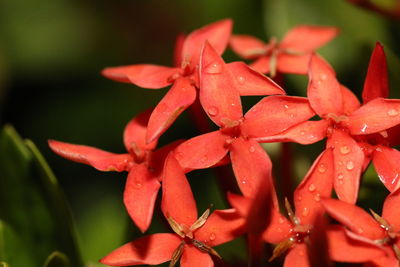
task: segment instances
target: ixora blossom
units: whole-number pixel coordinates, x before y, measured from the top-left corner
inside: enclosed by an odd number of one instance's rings
[[[248,59],[257,59],[249,66],[262,73],[269,73],[273,78],[277,71],[283,73],[307,74],[311,53],[331,40],[338,34],[338,29],[334,27],[327,27],[303,25],[295,27],[288,32],[280,43],[275,37],[271,38],[269,42],[265,43],[257,38],[247,35],[233,35],[230,41],[230,45],[235,52],[243,58]]]
[[[311,118],[314,114],[305,98],[284,96],[272,96],[264,98],[243,116],[242,106],[240,96],[240,83],[237,83],[241,76],[237,76],[210,45],[206,43],[202,52],[200,68],[200,101],[208,116],[220,129],[216,131],[204,134],[190,139],[178,146],[175,150],[176,158],[185,170],[207,168],[216,164],[229,152],[236,178],[239,186],[244,195],[251,196],[256,192],[258,179],[262,179],[271,168],[271,162],[262,147],[251,138],[257,136],[264,136],[268,134],[275,134],[285,130],[289,127]],[[282,94],[285,92],[277,85],[270,80],[269,85],[269,94]]]
[[[305,144],[313,143],[327,137],[327,148],[333,148],[335,170],[334,187],[339,199],[351,203],[355,203],[358,195],[360,176],[362,172],[368,164],[371,154],[375,158],[374,163],[385,185],[390,189],[394,189],[393,183],[397,184],[398,168],[389,169],[393,166],[393,161],[387,165],[384,159],[392,156],[399,157],[397,152],[383,146],[387,144],[389,140],[384,140],[388,137],[387,130],[400,123],[400,100],[382,98],[387,96],[387,73],[382,66],[385,59],[381,46],[377,44],[370,62],[363,93],[364,105],[360,104],[357,98],[352,92],[337,81],[333,69],[323,59],[316,55],[311,58],[309,74],[310,79],[307,94],[312,109],[323,119],[319,121],[308,121],[295,126],[278,135],[265,138],[258,141],[290,141]],[[379,134],[384,138],[376,138]]]
[[[166,156],[180,142],[176,142],[156,150],[157,140],[147,144],[145,137],[147,128],[146,127],[151,111],[151,109],[140,114],[131,120],[127,125],[124,131],[123,137],[125,147],[128,153],[122,154],[118,154],[112,153],[88,146],[66,143],[53,140],[49,140],[49,145],[52,150],[59,155],[67,159],[77,162],[87,164],[101,171],[129,171],[124,192],[124,203],[130,216],[139,229],[143,232],[147,230],[150,224],[153,213],[154,205],[160,186],[163,165]]]
[[[189,184],[182,169],[172,153],[166,158],[163,180],[162,212],[175,233],[162,233],[145,236],[126,244],[112,252],[101,260],[101,263],[113,266],[125,266],[147,264],[153,265],[160,264],[167,261],[171,261],[170,266],[174,266],[180,259],[180,266],[185,267],[195,267],[214,266],[213,257],[221,258],[218,254],[212,247],[216,246],[234,239],[244,232],[244,220],[234,209],[222,210],[216,210],[210,214],[209,208],[198,219],[196,204]]]
[[[309,259],[310,253],[314,244],[310,241],[310,236],[314,232],[313,227],[320,218],[323,212],[323,208],[320,202],[323,197],[330,197],[332,190],[332,182],[334,170],[332,165],[333,157],[332,150],[325,150],[316,160],[303,180],[294,192],[294,201],[296,212],[293,211],[288,201],[284,201],[288,213],[289,219],[280,214],[275,192],[271,189],[272,197],[272,209],[268,210],[264,202],[260,202],[257,198],[242,197],[234,194],[227,195],[232,206],[237,209],[239,213],[247,219],[247,228],[256,222],[251,222],[258,219],[253,212],[262,210],[270,213],[269,220],[263,233],[262,238],[269,243],[277,244],[270,260],[271,261],[287,251],[284,267],[295,266],[307,267],[311,266]]]
[[[367,262],[365,266],[388,267],[397,267],[400,263],[400,217],[397,215],[400,207],[400,191],[396,190],[387,196],[384,202],[382,213],[382,217],[371,210],[372,216],[362,209],[354,205],[335,199],[325,199],[321,202],[329,215],[347,228],[336,227],[329,231],[328,234],[330,240],[331,254],[332,258],[337,261],[348,262]]]

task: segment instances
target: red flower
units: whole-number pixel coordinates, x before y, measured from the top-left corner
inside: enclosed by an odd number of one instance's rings
[[[163,164],[167,153],[174,148],[177,144],[176,142],[162,148],[154,151],[158,141],[146,143],[145,137],[146,133],[146,127],[151,111],[147,111],[140,114],[129,122],[124,131],[124,143],[128,153],[122,154],[115,154],[95,148],[87,146],[66,143],[53,140],[49,140],[49,145],[52,150],[59,155],[70,160],[89,165],[101,171],[129,171],[124,193],[124,203],[131,218],[142,232],[146,231],[150,224],[153,212],[154,205],[159,188]]]
[[[382,217],[371,210],[372,216],[359,207],[339,200],[331,199],[324,199],[322,203],[329,215],[349,229],[348,230],[338,227],[334,227],[329,234],[331,241],[332,258],[338,261],[353,262],[369,262],[375,264],[374,266],[399,266],[400,252],[400,217],[397,215],[400,207],[400,191],[398,190],[389,195],[384,202],[382,214]]]
[[[312,52],[331,40],[338,34],[338,29],[333,27],[305,26],[296,26],[288,32],[281,42],[277,42],[277,38],[271,38],[268,44],[254,37],[246,35],[234,35],[231,39],[230,44],[233,50],[242,57],[246,59],[257,59],[251,66],[252,68],[263,73],[269,73],[273,78],[277,71],[284,73],[306,74],[308,70],[308,63]]]
[[[175,151],[176,157],[182,167],[186,170],[205,168],[215,165],[229,152],[235,174],[238,184],[244,195],[253,197],[259,179],[265,177],[272,167],[268,156],[260,145],[250,138],[279,133],[291,126],[308,119],[314,115],[305,98],[281,96],[271,96],[262,100],[243,116],[240,93],[243,87],[240,81],[240,76],[236,76],[235,70],[229,64],[225,64],[222,59],[207,42],[203,50],[200,68],[200,100],[203,107],[212,121],[219,126],[220,130],[195,137],[181,144]],[[263,84],[269,84],[263,88],[269,89],[269,94],[283,94],[283,90],[271,80],[265,77]],[[249,81],[248,87],[257,83]]]
[[[217,252],[211,247],[230,241],[244,232],[244,221],[234,209],[222,210],[216,210],[210,215],[209,209],[205,212],[197,219],[197,210],[195,201],[189,184],[185,176],[183,171],[171,153],[166,160],[163,181],[163,187],[162,210],[175,234],[164,233],[151,235],[143,237],[122,246],[111,253],[100,261],[104,264],[115,266],[122,266],[146,264],[156,265],[171,260],[171,267],[180,259],[180,263],[182,267],[195,267],[214,266],[212,256],[219,257]]]

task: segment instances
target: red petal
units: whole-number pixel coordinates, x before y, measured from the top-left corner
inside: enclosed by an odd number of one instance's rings
[[[350,90],[346,87],[342,85],[340,85],[343,98],[343,113],[348,115],[352,113],[360,107],[360,103],[358,99],[351,90]]]
[[[102,71],[102,75],[110,79],[121,82],[132,83],[140,87],[144,88],[153,89],[157,89],[162,88],[167,86],[171,83],[168,78],[175,74],[179,74],[182,69],[149,64],[138,64],[136,65],[132,65],[106,68]]]
[[[363,134],[367,134],[379,132],[387,129],[397,125],[400,123],[400,100],[396,99],[397,100],[379,98],[375,98],[352,113],[349,117],[348,127],[351,133],[355,135]]]
[[[229,19],[224,19],[208,25],[194,31],[188,35],[184,43],[182,51],[182,58],[185,60],[190,60],[191,66],[194,67],[199,64],[199,60],[202,48],[205,42],[208,41],[219,55],[221,55],[225,49],[228,44],[231,34],[233,21]]]
[[[333,199],[323,199],[322,203],[329,215],[333,217],[333,218],[349,228],[353,232],[370,239],[375,240],[385,237],[385,232],[375,220],[365,211],[357,206],[339,200]]]
[[[148,228],[151,222],[152,217],[154,208],[154,205],[160,185],[159,181],[149,169],[143,164],[135,164],[129,173],[126,184],[124,194],[124,203],[130,216],[135,223],[142,232],[145,232]]]
[[[266,53],[266,44],[262,41],[259,39],[255,37],[247,35],[233,35],[230,40],[230,45],[233,51],[241,57],[247,59],[255,58]]]
[[[152,142],[158,138],[168,129],[181,113],[195,101],[196,97],[196,89],[191,85],[190,80],[185,78],[180,78],[182,79],[177,79],[172,87],[155,108],[149,120],[147,134],[147,142]]]
[[[310,53],[302,55],[290,55],[281,53],[278,56],[277,70],[282,73],[303,74],[304,75],[308,73],[310,58],[311,58],[311,54]]]
[[[365,156],[363,151],[354,139],[346,133],[340,130],[335,130],[328,140],[327,148],[331,147],[333,148],[335,172],[334,175],[334,186],[336,193],[340,199],[349,203],[356,203],[358,194],[361,173],[363,169],[363,165]]]
[[[363,101],[365,103],[376,98],[387,98],[389,95],[389,90],[388,73],[386,59],[383,47],[380,43],[376,43],[376,45],[370,59],[367,75],[364,83],[364,87],[362,95]]]
[[[382,212],[382,216],[389,224],[392,228],[393,231],[398,232],[400,229],[400,216],[398,215],[400,208],[400,190],[396,190],[387,196],[384,203]]]
[[[269,73],[270,69],[270,56],[262,56],[260,57],[252,63],[249,66],[256,71],[260,72],[261,73],[265,73],[263,74]]]
[[[211,257],[208,253],[200,251],[200,250],[192,245],[185,245],[180,264],[181,267],[213,267],[214,265],[213,261]]]
[[[308,258],[307,252],[307,248],[306,244],[302,243],[301,244],[297,244],[292,247],[289,251],[285,258],[284,265],[284,267],[294,267],[292,266],[301,267],[311,267]]]
[[[313,51],[322,46],[326,43],[332,40],[338,33],[338,29],[334,27],[311,26],[301,25],[303,26],[298,26],[290,30],[285,36],[280,44],[279,48],[284,49],[301,52],[309,52]]]
[[[333,157],[333,153],[331,149],[326,149],[315,161],[309,171],[294,193],[294,200],[296,215],[300,220],[303,225],[309,224],[311,225],[314,223],[316,216],[320,214],[323,209],[320,203],[321,198],[331,196],[334,172]]]
[[[332,225],[327,232],[329,245],[329,253],[332,260],[336,261],[345,262],[360,263],[368,261],[375,258],[380,257],[384,254],[383,250],[378,246],[349,237],[345,232],[343,227],[338,225]]]
[[[310,104],[317,114],[321,117],[323,117],[331,113],[338,115],[343,114],[343,103],[341,90],[340,85],[336,79],[334,71],[330,65],[318,55],[314,54],[311,58],[310,62],[309,77],[309,82],[307,92]]]
[[[253,140],[249,139],[245,140],[242,138],[236,138],[231,146],[230,153],[233,168],[238,185],[244,196],[255,197],[259,187],[263,180],[268,178],[270,187],[272,184],[272,175],[271,177],[272,164],[267,154],[259,144]]]
[[[186,37],[184,34],[179,34],[176,39],[175,43],[174,54],[174,66],[180,68],[182,64],[183,59],[182,56],[182,51],[183,47]]]
[[[239,91],[236,89],[229,69],[222,59],[211,46],[208,42],[206,42],[202,54],[200,69],[200,100],[203,107],[212,121],[221,127],[223,125],[220,119],[229,119],[233,121],[236,121],[242,118],[242,109]]]
[[[99,261],[105,265],[118,266],[125,266],[145,264],[156,265],[170,260],[175,249],[179,246],[181,240],[176,234],[161,233],[142,237],[136,240],[126,244],[115,250]]]
[[[321,120],[319,121],[307,121],[298,124],[290,128],[283,132],[276,135],[268,136],[260,138],[254,138],[258,142],[293,142],[301,144],[312,144],[321,140],[326,137],[326,133],[328,125],[328,120]]]
[[[371,262],[369,262],[363,265],[363,267],[398,267],[399,265],[399,261],[394,253],[392,249],[387,249],[386,251],[388,255],[383,256],[372,259]]]
[[[264,98],[250,109],[245,115],[245,120],[241,126],[243,135],[252,138],[262,138],[280,133],[297,124],[305,121],[315,115],[308,102],[307,98],[288,96],[271,96]]]
[[[378,146],[374,152],[372,157],[374,166],[377,173],[381,182],[385,185],[388,190],[392,192],[399,188],[400,168],[399,164],[400,160],[400,153],[398,150],[384,146]]]
[[[165,162],[164,172],[162,181],[163,185],[163,191],[161,208],[166,218],[172,217],[177,222],[180,224],[185,224],[188,228],[197,220],[197,210],[195,200],[189,184],[182,169],[172,153],[170,153]]]
[[[209,246],[213,247],[230,241],[236,238],[241,235],[245,232],[245,219],[234,209],[227,209],[225,210],[215,210],[208,218],[205,224],[195,232],[195,239],[205,243]]]
[[[175,156],[179,163],[185,171],[190,170],[197,169],[201,169],[210,167],[218,163],[227,153],[228,149],[225,145],[225,141],[227,140],[227,136],[223,135],[220,131],[215,131],[209,133],[198,136],[190,139],[178,146],[175,150]]]
[[[77,145],[53,140],[49,140],[48,143],[51,149],[57,154],[65,158],[79,163],[83,163],[91,166],[101,171],[126,171],[130,169],[132,161],[132,157],[128,154],[118,154],[112,153],[95,148],[87,146],[81,145]]]
[[[152,150],[157,146],[157,141],[152,142],[147,144],[145,139],[147,130],[147,126],[150,115],[151,116],[152,108],[141,113],[134,118],[127,124],[125,128],[123,137],[126,150],[130,151],[135,148],[132,146],[138,146],[136,147],[142,150]]]
[[[232,192],[228,192],[227,194],[227,198],[229,202],[230,205],[237,210],[237,211],[242,217],[246,217],[251,205],[252,199],[250,198],[244,197],[240,195],[231,193]]]
[[[162,176],[161,178],[163,168],[164,166],[165,160],[169,153],[174,150],[177,146],[184,142],[182,141],[184,140],[177,140],[154,151],[150,154],[150,158],[148,161],[149,166],[148,167],[152,169],[153,175],[159,179],[161,181]]]
[[[277,84],[271,79],[252,69],[242,62],[234,62],[227,64],[228,69],[229,69],[233,76],[232,79],[241,96],[258,95],[286,94],[284,90]]]

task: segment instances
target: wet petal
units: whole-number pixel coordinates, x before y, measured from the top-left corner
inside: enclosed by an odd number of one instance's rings
[[[233,62],[226,65],[232,74],[232,80],[235,86],[239,91],[241,96],[258,95],[286,94],[284,90],[270,78],[252,69],[242,62]]]
[[[387,196],[384,203],[382,213],[382,217],[387,221],[394,231],[398,232],[400,229],[400,216],[398,216],[398,215],[400,208],[400,190],[396,190]]]
[[[126,184],[124,192],[124,204],[127,209],[128,213],[134,222],[142,232],[145,232],[148,228],[151,222],[152,217],[154,208],[154,204],[160,187],[160,184],[158,180],[150,170],[143,164],[135,164],[129,173]]]
[[[182,112],[186,109],[195,101],[196,97],[196,90],[191,84],[189,79],[181,78],[176,80],[174,84],[171,88],[155,108],[149,120],[147,132],[147,142],[149,143],[154,141],[160,137],[172,124]]]
[[[253,69],[261,73],[263,73],[265,74],[270,72],[270,56],[262,56],[260,57],[252,63],[249,66]]]
[[[228,153],[228,149],[225,145],[225,141],[227,140],[227,136],[223,135],[220,131],[215,131],[195,137],[188,140],[179,145],[175,150],[175,156],[179,163],[185,171],[190,170],[197,169],[201,169],[210,167],[218,163]]]
[[[357,199],[359,188],[361,172],[362,173],[365,156],[363,151],[354,139],[346,133],[340,130],[335,130],[329,139],[328,138],[327,148],[333,148],[334,162],[335,170],[333,179],[335,191],[339,198],[340,199],[349,203],[355,203]]]
[[[250,109],[245,115],[245,121],[241,124],[242,134],[251,138],[262,138],[280,133],[297,124],[305,121],[315,115],[309,104],[307,98],[288,96],[270,96],[264,98]]]
[[[361,104],[360,103],[358,99],[354,93],[346,87],[342,85],[340,86],[343,97],[343,113],[348,115],[352,113],[359,108]]]
[[[396,99],[391,99],[375,98],[364,105],[354,112],[349,116],[348,128],[352,134],[356,135],[365,134],[369,134],[379,132],[400,124],[400,100]]]
[[[334,27],[313,26],[307,25],[303,25],[292,28],[285,36],[279,46],[282,49],[289,49],[294,51],[303,52],[309,52],[313,51],[322,46],[333,39],[338,33],[338,28]]]
[[[388,73],[386,59],[384,51],[382,45],[378,42],[375,47],[370,59],[367,75],[364,83],[364,87],[362,95],[363,100],[364,104],[376,98],[387,98],[389,95],[389,90]]]
[[[235,84],[232,80],[232,75],[229,69],[222,59],[211,46],[207,41],[206,41],[202,54],[200,69],[200,101],[204,109],[212,121],[219,126],[224,126],[220,119],[228,119],[232,121],[236,121],[242,118],[242,109],[239,91],[235,88]]]
[[[153,89],[157,89],[165,87],[171,83],[168,78],[175,74],[180,74],[181,70],[178,68],[174,68],[156,65],[148,64],[139,64],[135,65],[132,65],[106,68],[102,71],[102,75],[110,79],[121,82],[132,83],[140,87],[144,88]]]
[[[233,21],[229,19],[224,19],[205,26],[201,28],[194,31],[188,35],[184,43],[182,51],[182,56],[183,60],[190,60],[190,64],[192,68],[199,64],[199,61],[201,50],[205,42],[208,41],[218,54],[221,55],[225,49],[228,44],[231,34]]]
[[[185,35],[181,33],[181,34],[178,35],[175,42],[174,55],[174,66],[178,68],[182,67],[182,62],[183,60],[182,55],[182,51],[183,47],[186,37]]]
[[[233,51],[241,57],[247,59],[255,58],[266,53],[266,45],[264,42],[257,38],[249,35],[233,35],[230,40],[230,45]]]
[[[300,244],[295,244],[289,251],[285,258],[284,265],[284,267],[290,267],[294,266],[299,267],[310,267],[310,264],[308,258],[307,252],[307,248],[306,244],[302,243]]]
[[[385,185],[388,190],[392,192],[399,188],[400,168],[399,164],[400,160],[400,152],[395,149],[380,145],[376,149],[373,154],[372,158],[375,169],[378,174],[380,181]]]
[[[317,215],[321,213],[323,209],[320,202],[322,197],[330,197],[332,191],[334,170],[333,157],[333,153],[331,149],[326,149],[315,161],[303,180],[294,192],[294,200],[296,215],[299,218],[302,225],[313,224]]]
[[[175,158],[173,153],[170,153],[165,162],[164,172],[162,181],[163,185],[162,203],[161,207],[165,217],[168,218],[170,217],[180,224],[185,224],[188,228],[197,220],[197,212],[196,203],[192,192],[190,186],[184,173],[178,162]]]
[[[112,153],[102,150],[88,146],[72,144],[53,140],[48,140],[48,143],[51,149],[57,154],[69,160],[89,165],[101,171],[126,171],[130,169],[132,162],[132,157],[128,154],[118,154]]]
[[[334,71],[330,65],[318,55],[314,54],[311,58],[310,64],[309,75],[309,82],[307,91],[307,95],[309,99],[311,105],[314,110],[320,117],[324,117],[330,113],[334,114],[339,115],[343,113],[343,103],[341,89],[340,85],[336,79]]]
[[[208,253],[200,251],[200,250],[192,245],[186,245],[184,249],[180,264],[181,267],[213,267],[214,265],[213,261],[211,257]]]
[[[124,245],[115,250],[99,261],[103,264],[114,266],[124,266],[145,264],[156,265],[170,260],[175,249],[179,246],[181,240],[176,234],[163,233],[157,234],[145,236]]]
[[[293,55],[281,53],[278,55],[278,59],[277,68],[279,72],[284,73],[300,74],[304,75],[308,73],[310,59],[312,54],[308,53],[303,55]]]
[[[322,199],[322,204],[325,208],[328,214],[358,235],[366,237],[370,239],[375,240],[385,237],[384,231],[376,221],[365,211],[357,206],[350,204],[340,200],[332,199]]]

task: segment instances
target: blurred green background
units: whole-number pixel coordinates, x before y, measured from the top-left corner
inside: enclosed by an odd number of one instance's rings
[[[176,0],[171,1],[153,0],[142,1],[128,0],[2,0],[0,5],[0,121],[2,125],[10,122],[23,137],[29,138],[36,144],[51,166],[66,194],[78,227],[79,241],[84,261],[96,267],[99,259],[138,233],[128,219],[122,203],[122,195],[126,173],[101,173],[87,166],[70,162],[53,154],[47,146],[47,140],[52,139],[93,146],[115,152],[124,152],[122,141],[122,132],[126,123],[140,111],[157,103],[167,90],[147,90],[107,80],[100,75],[102,68],[109,66],[148,63],[171,65],[175,37],[181,32],[188,32],[219,19],[230,18],[234,19],[234,33],[249,34],[267,40],[272,36],[282,37],[288,29],[299,24],[311,24],[337,26],[341,31],[340,36],[320,50],[337,72],[339,80],[360,95],[370,55],[376,41],[382,42],[389,57],[389,67],[391,74],[391,97],[398,97],[400,63],[397,58],[400,54],[400,30],[399,21],[392,20],[358,8],[342,0],[323,1],[315,0],[215,0],[192,1]],[[211,203],[224,205],[223,197],[218,193],[215,179],[206,172],[198,171],[191,178],[200,213]],[[375,204],[378,211],[386,191],[379,183],[373,170],[369,170],[361,195],[361,201]],[[306,148],[297,146],[294,175],[297,179],[302,178],[323,144],[318,144]],[[161,144],[180,138],[187,138],[195,135],[195,129],[186,116],[182,116],[161,140]],[[290,75],[287,80],[286,88],[289,94],[305,96],[307,78]],[[225,61],[239,60],[232,52],[228,51],[224,54]],[[154,223],[149,232],[161,230],[165,225]],[[269,152],[277,159],[277,146],[268,146]],[[376,1],[380,5],[391,6],[395,0]],[[382,194],[368,194],[378,187]],[[226,257],[233,257],[234,253],[226,252]],[[247,100],[252,103],[259,98]],[[373,202],[372,195],[379,200]]]

